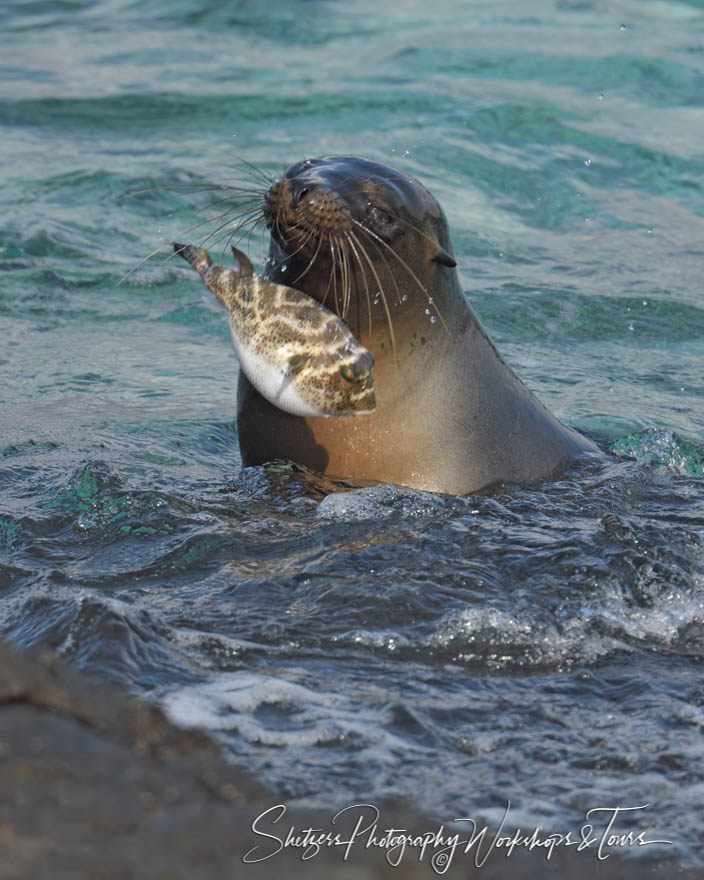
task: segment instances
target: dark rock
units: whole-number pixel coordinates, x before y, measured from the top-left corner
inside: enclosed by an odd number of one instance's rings
[[[112,686],[92,681],[70,670],[50,651],[19,655],[0,642],[0,879],[5,880],[193,880],[298,877],[308,880],[373,880],[384,877],[412,880],[439,876],[425,860],[421,864],[410,852],[396,869],[385,863],[383,852],[357,845],[346,862],[341,847],[323,848],[317,857],[302,862],[300,850],[287,849],[257,864],[243,864],[243,856],[258,844],[273,848],[272,842],[255,835],[251,827],[255,817],[284,800],[264,788],[245,771],[225,762],[217,746],[205,734],[175,728],[158,709],[127,696]],[[592,853],[575,854],[561,851],[548,863],[540,852],[515,852],[510,859],[498,855],[476,872],[469,857],[458,854],[445,877],[477,876],[490,880],[558,878],[601,880],[656,877],[696,877],[671,864],[610,859],[599,864]],[[377,833],[391,825],[421,833],[437,829],[439,822],[411,814],[401,807],[383,807]],[[332,832],[331,815],[293,809],[271,830],[314,827]]]

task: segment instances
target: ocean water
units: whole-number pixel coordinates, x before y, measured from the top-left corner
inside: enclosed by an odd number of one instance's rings
[[[704,865],[704,475],[704,196],[704,2],[562,0],[397,2],[157,0],[9,0],[0,36],[0,633],[19,646],[51,644],[72,664],[161,703],[176,721],[213,730],[227,754],[293,802],[331,807],[398,796],[446,822],[464,815],[496,823],[511,801],[510,824],[574,834],[590,808],[650,806],[618,818],[618,825],[672,841],[672,846],[631,848],[632,856],[676,855],[685,865]],[[224,316],[189,269],[152,252],[230,206],[202,187],[275,176],[300,157],[354,153],[400,166],[429,186],[448,216],[465,292],[505,359],[555,414],[614,452],[534,489],[506,487],[489,496],[454,498],[382,487],[326,497],[314,478],[284,463],[242,471],[238,452],[235,395],[237,369]],[[244,243],[261,267],[267,242],[259,230]]]

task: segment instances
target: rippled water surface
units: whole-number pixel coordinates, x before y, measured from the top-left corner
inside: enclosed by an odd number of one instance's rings
[[[140,0],[6,3],[0,40],[0,176],[0,631],[17,645],[51,644],[75,665],[161,701],[176,721],[210,727],[237,761],[253,767],[264,781],[302,803],[336,806],[400,795],[440,818],[500,816],[510,798],[513,822],[563,832],[577,827],[593,806],[651,804],[634,825],[673,842],[680,860],[704,864],[704,548],[704,308],[702,294],[704,223],[704,7],[701,2],[399,2]],[[118,283],[143,256],[226,206],[207,206],[223,196],[173,184],[231,183],[249,175],[243,160],[274,176],[305,155],[359,153],[403,167],[431,188],[448,215],[465,291],[505,359],[556,414],[619,454],[589,461],[538,489],[503,488],[490,497],[450,498],[381,487],[325,497],[316,480],[285,464],[242,471],[237,449],[236,366],[224,317],[188,269],[155,257]],[[248,245],[260,266],[267,243],[258,233]]]

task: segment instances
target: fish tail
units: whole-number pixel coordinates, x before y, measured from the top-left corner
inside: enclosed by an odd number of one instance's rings
[[[191,245],[187,245],[175,242],[173,244],[174,252],[181,256],[194,268],[198,271],[204,281],[208,270],[213,264],[212,260],[205,249]]]
[[[179,254],[194,268],[198,271],[206,287],[217,296],[220,301],[227,309],[230,305],[231,291],[236,286],[239,276],[232,270],[216,265],[204,248],[177,243],[173,243],[174,251]]]

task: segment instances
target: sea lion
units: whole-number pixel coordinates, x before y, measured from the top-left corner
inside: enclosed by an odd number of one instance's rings
[[[238,388],[238,435],[244,465],[255,465],[283,457],[334,477],[390,483],[411,488],[457,494],[473,493],[500,482],[534,483],[554,476],[574,458],[597,447],[551,415],[504,363],[466,301],[460,287],[447,224],[439,204],[422,184],[404,172],[377,162],[350,156],[332,156],[297,162],[266,193],[263,211],[271,236],[266,278],[301,290],[335,310],[375,359],[376,412],[340,420],[295,417],[280,410],[260,396],[241,370]]]

